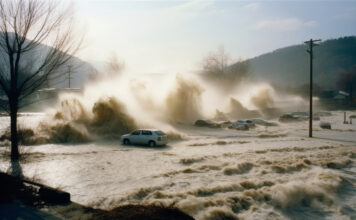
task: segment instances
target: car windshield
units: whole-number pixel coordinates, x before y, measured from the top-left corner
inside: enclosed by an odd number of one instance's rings
[[[140,134],[140,130],[137,130],[133,132],[132,131],[131,135],[139,135]]]
[[[159,130],[160,131],[155,131],[156,134],[162,136],[163,135],[167,135],[165,133]]]

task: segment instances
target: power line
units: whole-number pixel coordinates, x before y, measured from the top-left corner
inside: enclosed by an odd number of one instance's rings
[[[308,41],[303,42],[307,44],[308,44],[309,48],[307,51],[310,55],[310,98],[309,103],[310,101],[309,110],[309,137],[312,137],[312,129],[313,111],[313,103],[312,99],[313,93],[313,46],[317,46],[316,42],[320,42],[321,40],[322,39],[318,39],[316,40],[311,39]]]

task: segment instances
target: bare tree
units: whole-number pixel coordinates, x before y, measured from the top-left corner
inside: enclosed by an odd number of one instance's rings
[[[89,80],[94,82],[100,79],[110,78],[118,76],[122,74],[125,68],[125,63],[123,60],[119,59],[115,52],[111,52],[106,62],[105,61],[105,66],[103,66],[99,72],[96,68],[91,68],[88,72]]]
[[[228,53],[225,50],[223,46],[220,46],[217,51],[209,53],[207,57],[204,58],[203,63],[203,77],[213,83],[220,88],[227,92],[237,86],[241,81],[247,77],[250,70],[249,62],[245,61],[239,61],[233,64]]]
[[[220,46],[216,52],[210,52],[207,57],[203,60],[203,69],[206,74],[209,74],[213,75],[218,74],[222,74],[226,72],[228,65],[230,59],[228,54],[225,51],[224,47],[222,46]]]
[[[73,37],[72,13],[71,6],[64,7],[58,1],[44,0],[0,0],[0,87],[4,95],[7,99],[4,108],[10,115],[11,125],[11,159],[19,159],[17,125],[17,117],[18,111],[25,99],[41,87],[48,80],[53,80],[64,74],[66,70],[65,66],[70,60],[75,52],[79,49],[82,40],[78,38]]]
[[[107,64],[107,68],[106,68],[109,76],[114,76],[122,73],[122,72],[125,68],[125,63],[117,57],[116,53],[114,52],[112,52],[109,58],[109,60]]]

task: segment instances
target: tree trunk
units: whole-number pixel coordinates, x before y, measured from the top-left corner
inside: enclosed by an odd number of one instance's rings
[[[18,109],[17,102],[12,100],[10,104],[10,108],[11,132],[11,159],[13,160],[17,160],[19,157],[18,142],[17,123],[17,117]]]

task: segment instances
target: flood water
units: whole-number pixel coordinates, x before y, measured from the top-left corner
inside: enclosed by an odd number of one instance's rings
[[[20,147],[21,153],[26,155],[20,165],[25,176],[48,185],[70,192],[73,201],[81,204],[108,209],[128,203],[141,204],[156,204],[173,205],[197,219],[356,219],[356,125],[343,125],[343,112],[332,112],[332,116],[320,118],[332,123],[332,130],[321,130],[318,120],[314,122],[314,138],[308,138],[308,122],[279,123],[276,127],[258,126],[248,131],[241,131],[225,129],[200,128],[188,125],[176,125],[175,130],[184,136],[182,140],[172,141],[166,146],[153,148],[145,146],[124,146],[117,140],[103,140],[82,144],[46,144]],[[19,118],[19,124],[25,126],[34,126],[45,117],[41,114],[26,114]],[[1,171],[9,171],[11,167],[8,158],[1,156],[0,167]],[[9,117],[1,117],[1,130],[7,129]],[[3,156],[8,147],[0,147]],[[349,115],[356,112],[348,112]]]

